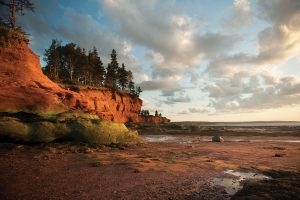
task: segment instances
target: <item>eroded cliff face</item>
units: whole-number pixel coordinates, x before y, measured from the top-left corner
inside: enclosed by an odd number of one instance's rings
[[[48,112],[52,113],[67,112],[71,110],[78,110],[98,115],[101,119],[110,121],[121,122],[145,122],[162,123],[168,121],[164,118],[154,117],[153,116],[145,117],[138,115],[142,106],[142,100],[131,96],[127,94],[122,94],[118,92],[104,89],[86,89],[76,92],[61,88],[60,86],[53,82],[46,76],[42,73],[39,57],[30,50],[26,42],[8,46],[0,46],[0,112],[14,112],[18,111],[39,112]]]
[[[89,100],[86,106],[86,108],[96,112],[97,115],[102,119],[111,121],[126,122],[140,122],[140,116],[137,114],[140,112],[142,105],[142,100],[138,98],[134,98],[127,94],[122,94],[108,90],[97,90],[87,89],[79,91],[79,94],[83,96]]]

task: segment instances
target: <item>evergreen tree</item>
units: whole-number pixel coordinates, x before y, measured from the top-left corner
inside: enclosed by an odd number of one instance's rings
[[[162,117],[162,115],[163,114],[159,113],[159,117]]]
[[[111,61],[108,65],[106,71],[95,47],[86,54],[86,51],[73,43],[69,43],[63,46],[57,40],[53,40],[49,48],[45,50],[44,57],[44,61],[47,63],[43,71],[50,79],[61,82],[67,84],[74,84],[95,85],[100,86],[104,84],[108,87],[115,89],[122,88],[120,89],[124,90],[128,87],[128,93],[133,97],[138,97],[142,91],[140,87],[135,87],[133,80],[133,75],[131,71],[127,71],[124,63],[120,69],[118,65],[116,50],[112,50],[111,57]],[[150,111],[145,111],[144,111],[146,115]]]
[[[78,47],[74,50],[76,51],[71,52],[71,56],[75,59],[73,61],[74,69],[74,73],[73,78],[75,79],[76,78],[78,82],[85,85],[90,84],[91,84],[92,80],[92,74],[91,67],[89,64],[89,60],[87,54],[86,56],[86,51],[84,48],[82,49],[79,47]],[[76,80],[72,81],[74,82]]]
[[[62,57],[64,65],[65,70],[68,74],[68,79],[70,83],[73,83],[74,73],[76,69],[76,67],[77,59],[81,59],[78,56],[80,50],[77,47],[77,53],[76,50],[76,44],[72,43],[69,43],[62,48],[62,52],[63,56]],[[78,74],[80,70],[77,70]]]
[[[136,95],[135,86],[133,81],[130,81],[128,85],[129,93],[130,95],[135,96]]]
[[[46,49],[44,55],[45,56],[43,60],[46,62],[46,65],[44,70],[46,74],[47,74],[49,78],[55,81],[58,81],[59,77],[60,59],[59,50],[58,50],[61,45],[59,44],[61,43],[56,40],[52,40],[52,42],[49,48],[50,49]]]
[[[96,47],[94,47],[92,53],[92,68],[91,70],[93,74],[93,79],[96,85],[103,85],[105,79],[105,75],[106,75],[105,69],[101,60],[98,54]]]
[[[133,74],[131,70],[127,71],[127,77],[128,83],[131,81],[133,81]]]
[[[140,87],[137,87],[136,91],[135,92],[136,96],[139,97],[139,96],[142,91]]]
[[[106,78],[106,86],[111,87],[115,89],[117,89],[117,82],[118,74],[117,74],[119,67],[117,59],[117,55],[115,50],[113,48],[111,55],[111,61],[109,65],[108,63]]]
[[[151,115],[150,114],[149,110],[141,110],[140,115],[147,116]]]
[[[158,111],[156,110],[155,112],[155,116],[158,116]]]
[[[24,9],[27,9],[31,11],[34,11],[34,7],[32,2],[29,0],[0,0],[0,5],[6,6],[8,9],[8,13],[6,17],[5,18],[6,24],[7,24],[13,29],[17,28],[16,23],[16,17],[18,14],[22,16],[23,14],[24,16]]]
[[[118,84],[123,91],[127,86],[129,82],[128,77],[128,70],[127,72],[125,66],[123,63],[121,68],[119,68],[118,73]]]

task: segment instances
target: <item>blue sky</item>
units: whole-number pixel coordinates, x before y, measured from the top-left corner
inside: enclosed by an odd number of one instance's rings
[[[174,121],[245,121],[268,120],[300,120],[300,5],[298,0],[225,0],[219,1],[201,0],[81,0],[35,0],[36,10],[19,19],[19,23],[31,34],[31,48],[42,57],[44,49],[48,48],[52,39],[59,39],[65,42],[73,42],[84,48],[89,49],[95,46],[99,49],[102,59],[106,64],[109,60],[109,54],[113,48],[117,50],[120,63],[124,62],[126,66],[134,72],[136,83],[141,86],[144,91],[141,96],[144,102],[144,108],[149,109],[152,113],[157,110]]]

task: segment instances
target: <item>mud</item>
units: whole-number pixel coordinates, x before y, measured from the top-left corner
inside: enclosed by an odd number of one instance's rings
[[[271,137],[259,137],[267,142],[226,142],[222,143],[202,142],[189,144],[172,142],[165,143],[151,142],[145,145],[119,148],[104,147],[96,149],[83,148],[84,150],[76,150],[77,146],[67,143],[31,146],[10,144],[0,144],[0,199],[133,199],[230,199],[232,194],[221,185],[211,183],[213,179],[233,175],[224,174],[224,171],[245,169],[249,171],[258,173],[269,170],[281,170],[293,172],[300,171],[300,160],[299,156],[300,150],[298,143],[279,143],[271,141]],[[294,137],[281,137],[281,139],[294,140]],[[275,154],[286,154],[282,157],[274,157]],[[240,137],[240,139],[247,140],[248,137]]]

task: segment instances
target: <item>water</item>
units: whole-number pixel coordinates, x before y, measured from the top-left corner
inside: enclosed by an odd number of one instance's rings
[[[143,137],[147,140],[145,141],[152,142],[167,143],[172,142],[176,142],[178,140],[177,137],[165,135],[146,135]]]
[[[231,127],[229,126],[236,127],[261,127],[265,126],[268,127],[272,126],[275,127],[282,126],[286,126],[293,127],[300,126],[300,122],[298,121],[263,121],[259,122],[184,122],[186,123],[198,125],[207,126],[226,126]]]
[[[230,175],[229,176],[231,177],[216,178],[212,179],[211,183],[216,186],[219,186],[224,187],[224,188],[228,195],[233,195],[237,192],[243,188],[243,184],[244,184],[246,180],[254,179],[257,180],[269,179],[271,178],[260,173],[257,173],[249,171],[241,171],[243,170],[237,171],[231,170],[227,170],[222,173],[226,176]]]
[[[211,141],[211,137],[198,137],[180,136],[160,135],[144,135],[144,137],[148,142],[165,143],[170,143],[189,144],[194,144],[204,142],[209,142]],[[256,139],[250,139],[244,140],[246,139],[241,139],[233,137],[228,137],[230,138],[225,138],[225,142],[266,142],[285,143],[300,143],[300,140],[282,139],[268,139],[264,140]]]

